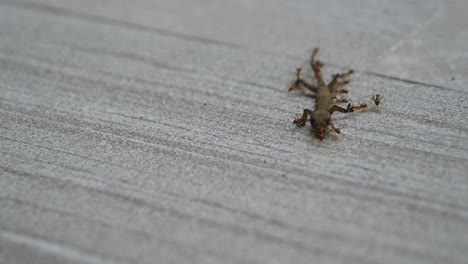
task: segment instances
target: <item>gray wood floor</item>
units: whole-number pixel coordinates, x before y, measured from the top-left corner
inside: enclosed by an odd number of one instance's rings
[[[468,36],[467,1],[344,1],[311,0],[295,1],[210,0],[204,1],[7,0],[0,1],[0,263],[468,263]],[[296,67],[306,64],[312,47],[321,47],[320,59],[326,63],[325,76],[354,67],[349,97],[354,103],[367,102],[375,92],[384,95],[383,105],[355,113],[334,115],[334,123],[343,129],[341,135],[331,135],[322,142],[312,136],[309,127],[297,128],[292,125],[293,116],[313,106],[313,100],[298,92],[286,93]]]

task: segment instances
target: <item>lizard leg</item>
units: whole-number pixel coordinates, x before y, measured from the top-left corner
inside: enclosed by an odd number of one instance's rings
[[[318,88],[315,86],[309,83],[300,77],[302,69],[301,68],[297,68],[296,71],[296,80],[292,82],[289,88],[289,92],[295,90],[299,90],[303,88],[304,87],[315,93],[315,91],[316,93]]]
[[[304,109],[303,114],[301,117],[297,118],[293,121],[293,124],[296,124],[296,126],[300,127],[304,126],[309,116],[311,115],[313,111],[308,109]]]

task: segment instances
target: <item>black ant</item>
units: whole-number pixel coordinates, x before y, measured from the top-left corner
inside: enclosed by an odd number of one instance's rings
[[[376,94],[372,96],[372,99],[377,106],[381,103],[381,99],[384,97],[378,94]]]

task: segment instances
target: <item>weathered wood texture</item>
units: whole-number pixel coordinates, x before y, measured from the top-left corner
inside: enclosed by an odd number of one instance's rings
[[[452,60],[443,54],[467,55],[462,36],[458,42],[431,42],[434,16],[443,16],[448,5],[439,1],[322,1],[180,1],[84,1],[0,1],[0,263],[466,263],[468,256],[468,95],[465,87],[445,80],[446,76],[465,78],[466,61],[453,68],[443,68]],[[325,69],[326,76],[345,69],[336,66],[352,66],[359,70],[352,78],[349,95],[356,103],[367,100],[376,92],[384,95],[384,105],[357,113],[334,115],[335,124],[342,127],[342,133],[320,142],[311,135],[309,128],[296,128],[291,123],[293,115],[313,106],[313,100],[298,93],[287,94],[287,84],[292,78],[295,67],[305,63],[309,52],[314,45],[322,48],[320,59],[329,63]],[[418,48],[408,54],[404,47],[420,34],[421,43],[443,55],[429,59]],[[444,72],[425,78],[423,68]],[[396,58],[411,58],[411,64],[394,63]],[[441,26],[434,28],[447,34]]]
[[[468,20],[466,16],[468,13],[468,4],[464,1],[456,0],[458,1],[449,1],[445,6],[435,13],[424,23],[405,38],[398,42],[390,49],[376,60],[367,70],[374,71],[387,75],[413,80],[425,83],[438,85],[442,87],[449,87],[466,92],[468,92],[468,47]]]

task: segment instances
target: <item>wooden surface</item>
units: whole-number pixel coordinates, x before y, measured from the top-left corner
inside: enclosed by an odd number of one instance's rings
[[[30,1],[0,1],[0,263],[468,263],[468,112],[466,8],[464,1],[323,1],[181,1],[28,0]],[[342,128],[342,135],[332,135],[322,142],[312,136],[309,127],[297,128],[291,124],[294,115],[313,107],[313,100],[299,93],[286,93],[296,67],[304,64],[314,46],[321,47],[320,59],[327,63],[324,76],[352,67],[357,70],[348,89],[353,103],[368,101],[373,93],[384,94],[384,104],[358,113],[333,115],[334,123]]]

